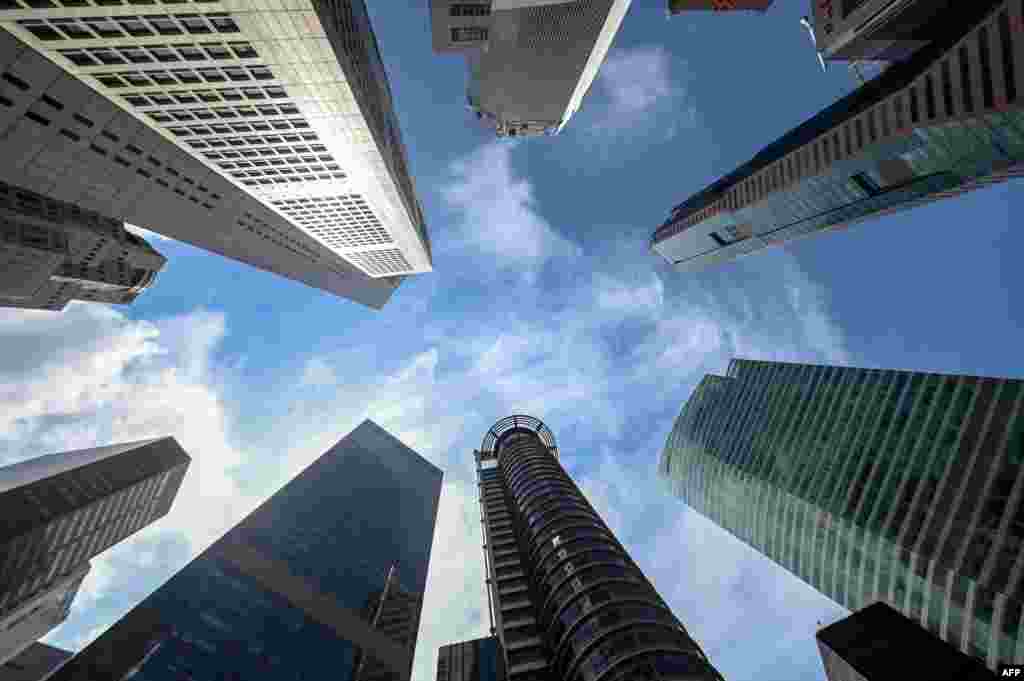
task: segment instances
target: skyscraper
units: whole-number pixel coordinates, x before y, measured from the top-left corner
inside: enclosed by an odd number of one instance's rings
[[[978,659],[964,654],[927,631],[883,602],[877,602],[819,631],[816,636],[828,681],[884,681],[888,679],[910,678],[920,681],[996,681],[997,677]]]
[[[774,0],[668,0],[668,13],[675,14],[697,10],[726,11],[751,10],[765,12],[771,5]]]
[[[17,656],[0,665],[0,681],[40,681],[49,673],[58,667],[73,655],[69,652],[43,643],[33,643]]]
[[[899,61],[942,35],[942,24],[956,18],[956,5],[964,4],[954,0],[814,0],[812,18],[817,44],[824,58],[831,60],[850,60],[859,59]]]
[[[112,303],[130,303],[151,284],[166,260],[140,237],[126,230],[121,222],[0,182],[0,227],[3,231],[0,243],[0,307],[9,307],[62,310],[71,299]]]
[[[1017,28],[1024,19],[1024,9],[1016,0],[959,2],[943,15],[941,35],[763,149],[751,160],[675,207],[652,237],[651,249],[681,270],[691,270],[732,259],[791,239],[957,194],[1021,174],[1024,155],[1024,87],[1024,37]]]
[[[0,468],[0,542],[0,663],[15,655],[65,619],[71,603],[89,567],[89,560],[167,513],[191,461],[172,436],[43,456]]]
[[[654,681],[665,679],[722,680],[712,665],[561,466],[554,436],[544,424],[533,417],[517,415],[504,418],[493,425],[475,454],[485,541],[485,556],[492,629],[500,640],[509,681],[569,679],[577,681],[614,681],[627,678]]]
[[[983,660],[988,667],[1024,660],[1021,589],[1024,578],[1024,505],[1020,504],[1024,487],[1024,381],[966,376],[741,360],[732,360],[726,376],[708,375],[701,381],[677,418],[658,466],[676,494],[689,505],[841,605],[855,611],[880,599],[960,650]]]
[[[164,8],[119,0],[72,0],[62,3],[11,0],[0,3],[0,157],[0,181],[159,233],[375,308],[386,303],[402,276],[431,270],[430,242],[410,173],[384,67],[363,0],[328,2],[298,0],[287,7],[201,0]]]
[[[494,129],[499,136],[555,134],[561,131],[578,109],[592,84],[632,0],[494,0],[490,2],[455,2],[451,0],[431,0],[432,41],[435,52],[463,52],[469,69],[468,108],[486,125]]]
[[[436,681],[506,681],[506,674],[504,666],[504,656],[499,639],[492,636],[441,646],[438,652],[437,673]]]
[[[363,422],[51,676],[52,681],[114,681],[129,675],[137,681],[173,681],[184,677],[244,680],[322,678],[327,669],[332,679],[407,681],[411,670],[418,618],[426,579],[442,476],[441,471],[371,421]]]

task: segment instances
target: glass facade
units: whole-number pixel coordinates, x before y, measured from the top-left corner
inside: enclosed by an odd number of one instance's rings
[[[508,676],[513,681],[537,681],[558,678],[573,681],[615,681],[639,678],[655,681],[667,679],[721,680],[720,676],[558,462],[554,437],[542,422],[529,416],[510,416],[493,425],[477,454],[490,587],[497,633],[505,653]]]
[[[371,421],[365,421],[70,661],[53,680],[87,678],[148,681],[179,681],[183,679],[321,679],[326,669],[340,681],[398,681],[409,678],[443,473]]]
[[[190,458],[172,437],[48,455],[0,469],[0,518],[4,519],[0,534],[0,617],[82,567],[90,559],[167,513],[187,470]]]
[[[994,664],[1022,660],[1020,547],[1024,537],[1024,477],[1019,466],[1024,456],[1024,393],[1022,381],[896,371],[734,360],[725,376],[709,375],[700,383],[678,417],[659,464],[674,493],[692,507],[847,608],[856,609],[882,599],[961,650]]]
[[[492,636],[443,646],[439,649],[436,681],[505,681],[504,655],[498,638]]]
[[[1024,110],[1016,94],[1024,84],[1024,64],[1018,63],[1024,40],[1012,27],[1024,23],[1024,7],[1018,2],[986,2],[960,4],[956,22],[946,22],[944,32],[912,57],[895,65],[760,151],[751,161],[679,204],[652,237],[652,249],[682,269],[698,269],[798,237],[960,193],[1024,173]]]

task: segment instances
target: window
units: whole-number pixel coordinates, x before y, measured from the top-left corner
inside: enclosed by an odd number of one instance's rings
[[[869,196],[874,196],[881,193],[881,188],[875,180],[865,173],[857,173],[850,178],[852,182]]]
[[[455,27],[451,29],[451,42],[467,42],[484,41],[488,39],[488,29],[483,27]]]
[[[489,5],[476,3],[453,3],[449,9],[450,16],[455,17],[484,17],[490,15],[490,9]]]
[[[17,22],[20,26],[31,33],[37,38],[44,41],[62,40],[65,38],[48,24],[40,20],[22,20]]]

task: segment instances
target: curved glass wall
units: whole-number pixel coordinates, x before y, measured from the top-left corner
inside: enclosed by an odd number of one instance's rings
[[[720,681],[720,677],[559,463],[554,437],[541,421],[518,415],[498,422],[488,433],[481,448],[484,455],[492,453],[514,530],[511,544],[520,555],[526,588],[515,585],[516,594],[498,585],[499,611],[508,621],[507,611],[516,611],[517,623],[523,620],[523,604],[528,603],[535,625],[532,629],[544,650],[514,649],[522,638],[502,632],[508,654],[510,679],[534,678],[541,667],[548,677],[579,681],[612,681],[624,677],[658,680],[680,678]],[[486,496],[492,549],[497,549],[497,522],[490,496]],[[491,495],[494,487],[488,484],[483,494]]]

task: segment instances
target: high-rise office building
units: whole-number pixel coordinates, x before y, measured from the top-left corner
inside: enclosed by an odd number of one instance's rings
[[[8,660],[64,620],[78,587],[89,568],[88,560],[168,513],[191,459],[171,436],[43,456],[0,468],[0,560],[0,662]]]
[[[0,665],[0,681],[42,681],[46,675],[53,671],[71,657],[73,653],[42,643],[33,643],[17,656]]]
[[[501,136],[555,134],[561,131],[581,105],[599,70],[632,0],[494,0],[490,2],[456,2],[452,0],[431,0],[432,41],[435,52],[461,52],[466,55],[469,72],[467,103],[474,115]]]
[[[436,681],[507,681],[504,665],[504,657],[499,639],[493,635],[487,637],[441,646],[438,651],[437,672]]]
[[[0,307],[9,307],[62,310],[71,299],[112,303],[129,303],[150,286],[166,259],[140,237],[126,230],[119,221],[0,182],[0,227],[3,231],[0,243]]]
[[[1024,156],[1024,36],[1017,28],[1024,19],[1024,9],[1017,0],[959,2],[943,16],[942,35],[766,147],[751,160],[675,207],[652,237],[651,249],[681,270],[698,269],[806,235],[957,194],[1022,173]]]
[[[386,74],[363,0],[328,2],[300,0],[285,7],[221,0],[185,0],[185,4],[152,5],[146,0],[71,0],[61,3],[9,0],[0,3],[0,157],[0,180],[147,229],[375,308],[384,305],[403,276],[432,269],[429,239],[410,173]]]
[[[820,630],[816,637],[828,681],[882,681],[907,678],[922,681],[996,681],[997,677],[979,660],[963,653],[926,630],[885,603],[877,602],[853,614]]]
[[[942,23],[957,19],[958,0],[814,0],[811,18],[817,45],[825,59],[836,60],[873,59],[891,61],[901,60],[942,35]]]
[[[475,455],[485,542],[485,556],[492,631],[500,640],[509,681],[545,681],[559,679],[595,681],[684,679],[722,681],[718,673],[559,463],[557,446],[552,432],[536,418],[520,415],[503,418],[490,428]]]
[[[1024,474],[1024,381],[966,376],[741,360],[732,360],[725,376],[707,375],[696,388],[675,422],[658,467],[677,495],[693,508],[843,606],[855,611],[878,600],[884,601],[961,651],[985,661],[987,666],[1024,661],[1022,614],[1024,575]]]
[[[184,677],[239,680],[321,678],[328,669],[333,679],[409,680],[417,631],[408,623],[418,621],[430,554],[442,477],[441,471],[371,421],[363,422],[51,676],[51,681],[115,681],[130,675],[136,681],[175,681]]]
[[[749,10],[764,12],[769,8],[774,0],[668,0],[668,13],[675,14],[696,10],[727,11],[736,11]]]

